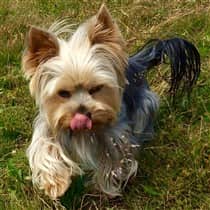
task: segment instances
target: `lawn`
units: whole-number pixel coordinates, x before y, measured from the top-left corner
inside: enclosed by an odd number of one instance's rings
[[[24,49],[24,39],[30,25],[35,25],[47,28],[53,21],[63,18],[68,18],[71,23],[80,23],[96,13],[102,1],[72,0],[0,0],[0,6],[0,210],[11,210],[64,209],[62,205],[70,209],[143,210],[162,209],[185,210],[198,209],[206,210],[210,209],[210,95],[210,72],[209,68],[210,60],[210,4],[208,0],[126,0],[109,0],[105,1],[128,43],[127,49],[129,54],[133,53],[148,40],[154,38],[162,38],[178,36],[188,39],[196,45],[201,55],[202,63],[202,71],[196,87],[192,92],[190,100],[185,96],[177,98],[176,103],[172,106],[167,91],[167,82],[159,81],[159,77],[156,73],[158,69],[164,73],[169,69],[166,65],[156,69],[148,76],[153,89],[161,95],[161,106],[156,122],[156,135],[153,141],[142,149],[139,159],[139,171],[136,178],[130,181],[121,198],[113,199],[107,199],[102,195],[89,192],[83,188],[81,178],[75,180],[72,187],[60,202],[53,202],[31,186],[31,176],[27,160],[25,155],[25,151],[30,142],[32,131],[32,123],[37,111],[34,102],[30,97],[27,82],[22,76],[21,67],[21,56]]]

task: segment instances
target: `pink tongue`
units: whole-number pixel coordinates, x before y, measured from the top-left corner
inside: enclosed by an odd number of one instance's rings
[[[77,113],[76,113],[72,119],[70,123],[70,128],[73,130],[79,130],[87,128],[90,130],[92,127],[92,122],[90,118],[83,114]]]

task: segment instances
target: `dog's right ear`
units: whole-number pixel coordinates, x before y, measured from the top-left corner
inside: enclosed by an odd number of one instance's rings
[[[23,70],[27,78],[28,78],[32,77],[35,72],[40,64],[45,62],[51,58],[57,56],[59,52],[59,46],[57,38],[52,34],[48,32],[41,29],[35,27],[31,27],[28,34],[26,42],[26,49],[23,55],[22,62],[22,64]]]
[[[119,44],[120,46],[124,45],[124,41],[122,37],[121,33],[117,25],[113,19],[109,11],[105,5],[106,4],[102,4],[98,12],[95,17],[95,19],[89,29],[88,34],[90,41],[92,45],[97,44],[104,44],[104,43],[112,45],[113,43],[115,44]]]

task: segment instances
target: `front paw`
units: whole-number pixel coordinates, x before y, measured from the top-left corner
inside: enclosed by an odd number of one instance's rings
[[[71,183],[71,181],[70,177],[66,178],[68,177],[65,178],[57,176],[53,176],[50,180],[48,177],[48,182],[44,184],[43,188],[45,192],[51,199],[55,200],[60,197],[66,192],[69,187]]]

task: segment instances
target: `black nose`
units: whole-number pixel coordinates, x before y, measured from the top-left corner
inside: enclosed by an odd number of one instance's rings
[[[87,117],[91,118],[91,112],[89,112],[87,108],[83,105],[80,105],[77,111],[82,114],[86,115]]]
[[[92,113],[89,112],[85,113],[86,116],[91,119],[91,114]]]

